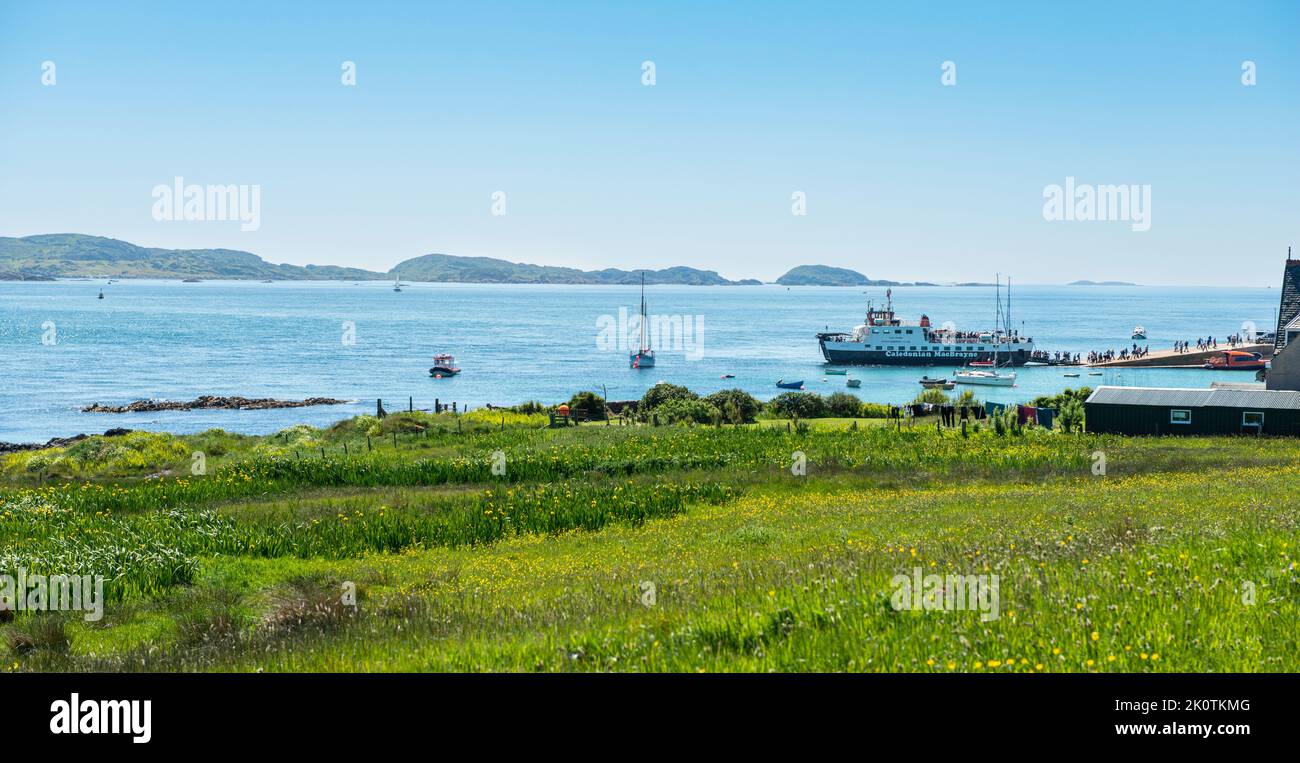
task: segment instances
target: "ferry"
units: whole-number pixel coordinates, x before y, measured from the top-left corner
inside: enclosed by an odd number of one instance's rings
[[[960,331],[950,327],[934,327],[928,315],[922,314],[916,322],[900,319],[893,309],[891,289],[886,292],[887,303],[884,309],[877,309],[869,300],[865,322],[849,332],[825,332],[816,334],[825,360],[837,364],[900,366],[992,366],[996,357],[998,366],[1022,366],[1033,357],[1034,345],[1032,338],[1022,337],[1017,332],[991,331]]]
[[[1131,334],[1131,339],[1136,340],[1147,340],[1147,334],[1146,330],[1143,326],[1139,325],[1134,327]]]

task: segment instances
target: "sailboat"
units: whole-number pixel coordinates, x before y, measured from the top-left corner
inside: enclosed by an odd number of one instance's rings
[[[396,275],[395,274],[395,278],[393,290],[395,292],[401,292],[400,283],[400,276]]]
[[[990,370],[967,368],[956,372],[954,380],[957,384],[988,386],[1015,386],[1016,372],[998,372],[1000,345],[1010,339],[1010,321],[1009,317],[1010,297],[1010,279],[1008,279],[1008,306],[1007,315],[1003,313],[1000,295],[1000,274],[996,279],[997,321],[1002,323],[1006,331],[999,331],[996,324],[993,339],[994,354]]]
[[[640,316],[640,337],[638,349],[634,352],[629,353],[629,363],[631,368],[636,369],[654,368],[655,362],[655,355],[653,349],[649,345],[647,326],[648,322],[645,297],[645,276],[642,272]]]

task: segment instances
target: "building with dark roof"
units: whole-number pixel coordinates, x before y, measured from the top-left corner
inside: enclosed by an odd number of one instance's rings
[[[1287,344],[1287,329],[1300,315],[1300,260],[1291,259],[1291,248],[1288,246],[1288,256],[1285,264],[1274,344],[1275,355]]]
[[[1122,387],[1100,386],[1085,401],[1086,425],[1089,432],[1137,435],[1178,435],[1241,434],[1300,435],[1300,391],[1285,390],[1220,388],[1200,389]]]
[[[1300,260],[1290,259],[1291,252],[1289,247],[1284,273],[1277,329],[1274,344],[1274,353],[1264,377],[1267,388],[1271,390],[1300,390],[1300,345],[1296,349],[1287,350],[1293,339],[1300,335]]]

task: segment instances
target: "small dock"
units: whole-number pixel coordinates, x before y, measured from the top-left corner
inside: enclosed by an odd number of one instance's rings
[[[1271,357],[1273,348],[1272,344],[1245,344],[1234,346],[1224,344],[1215,349],[1207,350],[1189,350],[1185,352],[1176,352],[1172,350],[1153,351],[1141,358],[1131,358],[1091,364],[1091,367],[1102,368],[1121,367],[1200,367],[1211,358],[1219,356],[1224,352],[1231,350],[1260,353],[1266,359]]]

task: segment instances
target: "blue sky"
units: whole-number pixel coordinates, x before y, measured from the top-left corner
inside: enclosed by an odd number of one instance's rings
[[[385,269],[406,258],[435,251],[586,268],[696,266],[734,277],[774,278],[794,264],[825,263],[897,280],[987,281],[998,271],[1026,284],[1087,278],[1173,284],[1277,285],[1286,248],[1300,240],[1300,3],[1093,3],[1072,7],[1039,3],[466,3],[35,3],[0,0],[0,236],[70,231],[109,236],[148,246],[243,249],[275,262],[338,264]],[[156,221],[150,189],[179,175],[196,184],[259,184],[262,226],[246,232],[234,221]],[[1122,221],[1044,221],[1043,189],[1069,176],[1081,184],[1151,185],[1151,228],[1139,233]],[[356,87],[339,82],[344,60],[357,63]],[[791,215],[791,193],[806,193],[807,215]],[[1256,62],[1257,85],[1242,85],[1242,61]],[[956,63],[956,87],[940,83],[944,61]],[[655,62],[656,85],[642,86],[642,61]],[[57,85],[42,85],[42,62],[55,62]],[[490,213],[494,191],[506,192],[506,215]]]

